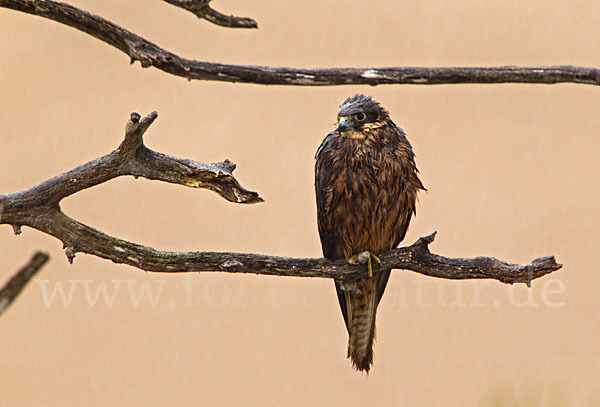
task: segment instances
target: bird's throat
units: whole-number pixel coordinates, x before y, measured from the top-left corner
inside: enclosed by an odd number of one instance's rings
[[[366,138],[366,134],[360,131],[353,129],[349,129],[339,133],[341,136],[347,139],[358,140],[363,140]]]

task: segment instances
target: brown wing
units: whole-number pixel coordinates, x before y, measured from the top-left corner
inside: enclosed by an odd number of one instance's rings
[[[339,201],[340,197],[334,194],[333,184],[335,180],[335,156],[337,149],[333,139],[334,133],[329,133],[325,138],[319,147],[315,155],[315,186],[317,209],[317,216],[318,228],[323,254],[325,258],[332,259],[344,258],[343,253],[340,252],[338,243],[341,239],[335,225],[333,224],[332,209]],[[348,329],[348,318],[344,293],[337,282],[335,284],[339,303],[347,327]]]
[[[393,242],[389,249],[396,248],[405,237],[412,217],[416,212],[417,191],[425,189],[418,177],[418,171],[414,159],[414,154],[403,130],[390,121],[390,131],[392,139],[390,155],[392,158],[389,162],[389,176],[382,178],[392,180],[388,184],[383,186],[388,189],[392,204],[387,210],[390,217],[393,217],[391,239],[393,235]],[[378,282],[376,303],[379,304],[387,284],[391,270],[384,270]]]
[[[335,243],[338,239],[336,235],[336,229],[332,222],[331,211],[335,204],[339,201],[339,197],[334,196],[333,190],[334,174],[334,152],[332,144],[333,133],[329,133],[324,139],[316,153],[315,157],[316,161],[315,166],[315,185],[317,208],[318,228],[324,257],[330,259],[336,259],[343,258],[343,254],[336,252],[336,245]]]

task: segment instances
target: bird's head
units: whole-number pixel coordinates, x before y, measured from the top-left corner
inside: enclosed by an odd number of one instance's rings
[[[367,134],[371,129],[384,125],[389,118],[388,111],[377,102],[373,101],[371,97],[360,94],[357,94],[346,99],[341,105],[338,112],[338,123],[337,132],[345,137],[354,138],[365,138]]]

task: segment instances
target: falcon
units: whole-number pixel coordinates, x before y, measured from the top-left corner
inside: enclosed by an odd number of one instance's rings
[[[373,266],[372,262],[379,263],[379,255],[396,247],[404,238],[411,219],[416,212],[417,192],[425,189],[419,179],[412,148],[404,132],[391,120],[388,111],[370,97],[358,94],[344,100],[338,111],[337,129],[328,133],[315,154],[315,185],[318,216],[318,226],[324,257],[330,259],[344,259],[351,263],[367,262],[367,270],[357,283],[357,289],[353,291],[344,291],[339,283],[335,282],[337,295],[349,336],[348,345],[348,355],[355,370],[369,372],[373,362],[373,342],[375,338],[375,321],[376,311],[387,284],[391,269],[382,269]]]

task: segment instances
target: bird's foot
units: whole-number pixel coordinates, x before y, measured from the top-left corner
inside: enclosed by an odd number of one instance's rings
[[[367,263],[368,272],[368,276],[372,278],[373,272],[372,265],[372,261],[374,261],[378,264],[382,263],[378,256],[368,251],[364,251],[358,254],[355,254],[348,258],[348,263],[353,264],[359,263],[362,264]]]

